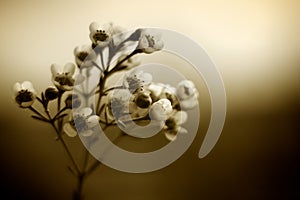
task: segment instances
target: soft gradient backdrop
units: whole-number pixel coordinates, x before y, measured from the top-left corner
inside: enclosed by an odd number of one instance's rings
[[[86,183],[83,190],[88,200],[101,199],[231,199],[299,199],[299,151],[300,73],[299,57],[300,49],[300,1],[284,0],[256,0],[168,1],[132,1],[101,0],[89,1],[30,1],[0,0],[0,52],[1,82],[0,87],[2,94],[0,106],[1,114],[0,155],[1,195],[9,199],[69,199],[75,184],[75,180],[66,169],[67,162],[61,146],[54,141],[54,134],[50,126],[29,119],[29,112],[19,109],[13,101],[11,88],[15,81],[31,80],[40,91],[50,84],[50,65],[55,62],[62,64],[73,60],[73,50],[75,46],[89,42],[89,23],[93,21],[104,23],[112,21],[125,27],[151,26],[172,29],[192,38],[206,50],[218,67],[224,80],[228,101],[228,111],[224,130],[219,141],[213,151],[201,161],[197,156],[206,129],[208,117],[204,118],[204,122],[195,141],[186,153],[177,161],[167,168],[148,174],[130,174],[119,172],[104,166],[100,167]]]

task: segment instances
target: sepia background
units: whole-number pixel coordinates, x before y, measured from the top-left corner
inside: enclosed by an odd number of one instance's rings
[[[73,48],[78,45],[89,43],[89,22],[96,21],[101,23],[112,22],[130,28],[145,26],[166,28],[177,31],[193,39],[204,48],[220,70],[227,91],[227,116],[223,132],[217,144],[211,153],[203,159],[199,159],[197,155],[207,128],[209,115],[203,116],[198,134],[192,145],[184,155],[171,165],[161,170],[145,174],[130,174],[121,172],[102,166],[87,180],[83,190],[88,200],[101,199],[246,199],[299,199],[300,195],[299,157],[300,83],[300,56],[300,3],[296,0],[254,0],[170,1],[133,1],[99,0],[89,1],[30,1],[0,0],[0,35],[1,99],[0,108],[1,113],[0,156],[1,196],[5,199],[70,199],[72,192],[76,185],[76,181],[65,167],[68,163],[62,148],[54,139],[54,133],[50,126],[31,119],[28,111],[19,109],[12,99],[12,86],[16,81],[31,80],[39,91],[51,84],[50,67],[53,62],[62,64],[73,60]],[[203,98],[203,110],[208,109],[209,103]]]

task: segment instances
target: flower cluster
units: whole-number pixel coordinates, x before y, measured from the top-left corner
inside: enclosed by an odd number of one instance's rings
[[[75,47],[74,52],[74,63],[66,63],[65,65],[51,64],[51,77],[53,85],[49,86],[38,95],[31,82],[27,81],[16,83],[13,87],[15,101],[22,108],[29,108],[33,113],[33,118],[50,124],[55,130],[57,138],[63,145],[71,161],[71,172],[78,177],[84,178],[86,174],[91,173],[94,169],[86,169],[88,164],[81,169],[74,160],[73,156],[64,139],[65,136],[74,137],[78,135],[86,137],[93,135],[97,126],[107,127],[119,124],[125,127],[129,121],[148,120],[154,120],[163,123],[163,131],[167,139],[171,141],[176,139],[177,134],[183,134],[188,132],[183,126],[188,117],[187,110],[191,109],[198,105],[198,93],[193,81],[183,80],[174,87],[166,84],[154,82],[150,73],[141,71],[136,67],[141,63],[137,54],[150,54],[162,50],[164,46],[162,36],[150,29],[138,29],[128,32],[123,28],[112,23],[101,25],[93,21],[89,27],[89,32],[90,43]],[[123,72],[123,80],[119,86],[110,87],[107,83],[112,74]],[[90,88],[91,74],[96,73],[97,69],[100,75],[95,88]],[[82,198],[80,191],[75,191],[74,199]],[[91,105],[90,99],[96,99],[96,105]],[[57,106],[48,106],[55,103]],[[84,181],[80,179],[79,185]]]
[[[121,122],[124,126],[128,120],[144,119],[164,121],[165,136],[169,140],[173,141],[176,137],[176,133],[187,133],[187,130],[180,126],[187,121],[187,115],[186,111],[197,106],[198,91],[192,81],[186,80],[179,82],[176,88],[166,84],[152,82],[152,75],[139,70],[133,70],[123,76],[123,84],[120,89],[114,91],[110,97],[110,114],[119,122]]]

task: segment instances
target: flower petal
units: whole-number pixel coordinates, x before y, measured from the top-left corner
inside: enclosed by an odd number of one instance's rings
[[[185,128],[181,127],[177,128],[179,129],[178,132],[180,134],[187,134],[188,132]]]
[[[28,89],[29,91],[34,90],[33,85],[30,81],[25,81],[21,84],[21,88],[24,89]]]
[[[166,131],[165,134],[166,139],[167,139],[172,142],[172,141],[176,140],[177,136],[177,135],[168,131]]]
[[[81,135],[85,137],[91,136],[93,134],[93,130],[89,129],[90,130],[87,130],[80,132],[80,136]]]
[[[64,123],[63,130],[69,137],[75,137],[77,135],[77,131],[75,129],[70,123],[66,123],[65,125]]]
[[[71,63],[66,63],[63,70],[64,73],[68,73],[68,75],[72,76],[73,75],[75,71],[75,66],[76,68],[75,64]]]
[[[96,22],[92,22],[89,27],[90,32],[95,32],[100,29],[100,25]]]
[[[51,65],[51,71],[53,76],[57,75],[58,73],[59,75],[59,71],[61,67],[59,67],[61,66],[55,63]]]
[[[21,89],[21,84],[18,82],[16,82],[13,87],[13,91],[15,96],[18,95],[18,94]]]
[[[141,73],[138,77],[140,80],[144,82],[144,84],[148,85],[149,84],[152,82],[152,75],[149,73]]]
[[[180,125],[186,122],[188,117],[187,113],[184,111],[179,111],[177,112],[176,112],[174,116],[173,116],[176,122],[176,124]]]
[[[193,96],[188,99],[181,101],[180,102],[180,107],[184,110],[188,110],[194,108],[196,105],[197,107],[198,102],[198,98],[197,95],[195,95]]]

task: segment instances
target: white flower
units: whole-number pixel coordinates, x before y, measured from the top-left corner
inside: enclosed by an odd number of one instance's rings
[[[74,113],[74,117],[68,122],[64,124],[63,129],[66,134],[71,137],[75,137],[77,134],[77,133],[83,136],[90,136],[94,133],[93,128],[97,126],[99,122],[99,116],[95,115],[92,115],[92,109],[87,107],[85,108],[80,109],[80,111],[76,113]],[[76,130],[77,128],[77,132]]]
[[[93,66],[93,61],[96,61],[97,56],[95,52],[91,46],[89,45],[81,45],[83,46],[78,46],[74,49],[75,61],[78,67],[82,68],[85,67],[89,67]]]
[[[150,109],[149,114],[150,118],[154,120],[163,120],[161,121],[168,119],[169,115],[173,111],[171,103],[168,99],[161,99],[152,104],[152,105]]]
[[[105,24],[101,26],[96,22],[92,22],[89,27],[90,31],[90,38],[93,44],[102,47],[106,47],[111,40],[113,35],[117,35],[116,37],[114,37],[114,44],[119,43],[119,40],[121,40],[121,35],[119,35],[118,34],[124,31],[124,29],[119,26],[116,26],[112,23]]]
[[[107,46],[111,38],[111,34],[106,30],[101,27],[98,23],[94,22],[92,23],[91,23],[89,27],[90,31],[90,35],[89,35],[91,40],[94,45],[97,45],[101,47]]]
[[[184,109],[190,109],[195,107],[198,103],[198,92],[193,82],[188,80],[183,80],[177,85],[176,92],[177,96],[179,99],[181,108]]]
[[[144,53],[148,53],[149,54],[162,49],[164,45],[162,39],[161,40],[161,35],[156,33],[151,33],[151,31],[147,29],[143,29],[141,33],[141,34],[137,48],[138,49],[142,50]]]
[[[149,85],[152,81],[152,75],[148,73],[144,73],[143,71],[136,69],[125,74],[123,82],[123,86],[128,89],[131,93],[133,93],[139,89],[143,88],[145,86]]]
[[[165,136],[168,140],[173,141],[176,139],[178,133],[179,134],[183,134],[187,133],[187,130],[180,126],[187,121],[187,117],[188,117],[187,113],[184,111],[176,111],[174,112],[173,112],[167,120],[166,119],[164,130],[165,128],[165,133],[164,131]]]
[[[61,90],[67,91],[72,89],[74,85],[75,79],[74,81],[73,77],[75,70],[75,65],[72,63],[67,63],[63,68],[62,72],[61,70],[62,68],[61,66],[57,64],[53,64],[51,65],[52,79],[53,82],[56,87]]]
[[[25,108],[30,107],[34,102],[36,98],[36,94],[37,94],[34,88],[33,87],[32,83],[28,81],[25,81],[21,83],[18,82],[14,84],[13,89],[15,100],[20,106],[20,107]]]
[[[117,119],[129,113],[130,100],[132,95],[127,89],[116,89],[118,90],[114,90],[114,92],[110,94],[109,99],[109,109],[111,116],[111,118],[115,118]]]

